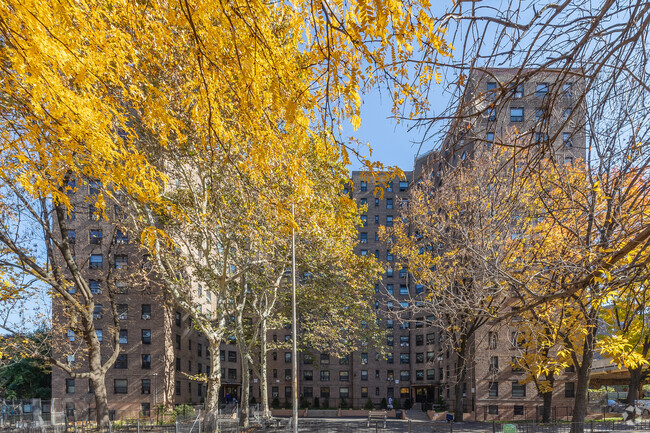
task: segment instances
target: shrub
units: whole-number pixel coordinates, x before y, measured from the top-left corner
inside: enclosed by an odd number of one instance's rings
[[[256,399],[253,395],[250,399],[249,403],[252,405],[258,404],[256,403]]]
[[[272,408],[277,409],[281,408],[280,407],[280,403],[278,398],[276,397],[274,397],[271,404]]]
[[[292,408],[292,404],[290,399],[286,399],[285,401],[284,408],[286,409],[290,409]]]
[[[411,401],[410,399],[406,399],[404,405],[404,409],[409,410],[407,409],[411,409],[412,405]]]
[[[329,407],[329,401],[328,399],[324,399],[323,406],[321,406],[325,409],[328,409]]]
[[[369,410],[375,409],[372,401],[369,397],[365,405],[364,409]]]
[[[193,407],[191,405],[183,404],[182,405],[176,406],[173,411],[172,414],[174,420],[178,419],[187,418],[195,416],[195,412]]]
[[[380,409],[387,409],[387,402],[386,398],[382,398],[382,399],[380,403]]]
[[[340,408],[343,409],[348,409],[348,405],[346,399],[344,398],[341,399]]]
[[[393,401],[394,410],[395,409],[401,409],[400,399],[399,398],[395,398]]]
[[[319,408],[320,406],[319,397],[315,397],[313,403],[313,407],[315,408]]]

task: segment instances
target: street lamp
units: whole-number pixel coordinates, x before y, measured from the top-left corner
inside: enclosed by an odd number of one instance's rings
[[[157,379],[158,373],[153,373],[154,381],[154,394],[153,399],[154,409],[157,405]]]

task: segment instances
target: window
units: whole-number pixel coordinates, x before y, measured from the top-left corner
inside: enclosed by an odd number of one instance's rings
[[[128,355],[126,354],[118,354],[116,362],[115,360],[114,368],[117,369],[127,369],[128,367]]]
[[[202,344],[198,343],[197,346],[197,355],[200,357],[204,356],[203,355],[203,348]]]
[[[151,367],[151,355],[149,354],[142,354],[141,357],[142,362],[141,364],[141,368],[144,369],[150,369]]]
[[[364,232],[362,233],[360,233],[360,243],[367,243],[368,241],[368,234]]]
[[[101,216],[101,212],[97,209],[95,205],[91,204],[88,207],[89,219],[93,221],[97,221],[99,220]]]
[[[410,371],[408,370],[401,370],[400,373],[400,380],[403,381],[409,381],[410,379]]]
[[[491,356],[489,362],[489,372],[494,373],[498,372],[499,370],[498,356]]]
[[[349,398],[349,388],[347,387],[342,387],[340,388],[339,389],[339,394],[340,398]]]
[[[375,198],[375,207],[378,207],[379,205],[379,199],[377,198]]]
[[[237,362],[237,352],[235,351],[228,351],[228,362]],[[289,362],[291,362],[291,354],[289,351]],[[286,359],[286,353],[285,355],[285,361]]]
[[[487,97],[490,99],[494,99],[496,96],[497,83],[495,82],[488,82],[486,83]]]
[[[517,357],[512,357],[511,363],[512,367],[512,372],[522,372],[524,371],[520,364],[521,359]]]
[[[513,95],[514,98],[523,98],[524,94],[524,84],[522,83],[523,84],[518,84],[514,86]]]
[[[143,320],[147,320],[151,319],[151,304],[141,304],[141,317]]]
[[[395,294],[394,293],[394,285],[392,284],[387,284],[386,287],[387,293],[391,295]]]
[[[103,267],[103,256],[100,254],[91,254],[90,258],[89,267],[91,269],[102,269]]]
[[[408,181],[400,181],[399,184],[399,188],[400,192],[403,192],[407,190],[409,185]]]
[[[548,141],[548,134],[544,133],[535,133],[535,144],[538,145],[545,143]]]
[[[122,320],[126,320],[128,317],[128,304],[119,304],[118,303],[117,308],[118,319]]]
[[[303,373],[304,380],[308,381],[312,381],[313,379],[313,370],[304,370]]]
[[[489,397],[494,397],[492,398],[498,397],[498,382],[489,382],[488,385],[488,393]]]
[[[291,393],[292,389],[291,386],[285,386],[285,397],[287,400],[291,398]]]
[[[524,384],[520,384],[517,382],[512,382],[512,397],[515,398],[521,398],[526,397],[526,385]]]
[[[101,286],[101,282],[97,280],[89,280],[89,287],[92,294],[101,294],[102,292]]]
[[[517,347],[520,348],[522,347],[524,343],[523,339],[521,339],[518,331],[512,331],[511,334],[511,343],[513,347]]]
[[[488,333],[488,349],[496,349],[497,347],[498,339],[498,335],[496,332],[490,331]]]
[[[279,390],[277,386],[274,386],[271,388],[272,392],[272,398],[277,398],[279,395]]]
[[[488,111],[487,117],[488,121],[496,121],[496,112],[495,108],[491,107]]]
[[[363,256],[367,256],[368,254],[368,250],[364,249],[360,250],[360,255]]]
[[[76,341],[75,340],[75,335],[74,331],[69,329],[68,331],[67,329],[67,339],[72,342]]]
[[[361,374],[360,379],[362,381],[367,381],[368,379],[368,371],[366,370],[361,370]],[[379,373],[377,370],[377,377]]]
[[[416,294],[419,294],[424,292],[424,286],[421,284],[416,284],[415,287]]]
[[[386,255],[386,260],[389,261],[393,261],[393,255],[391,251],[389,250],[387,250]]]
[[[562,118],[563,120],[567,120],[570,116],[572,113],[572,108],[567,108],[563,110]]]
[[[535,96],[540,97],[544,97],[548,94],[549,90],[549,84],[547,83],[537,83],[536,92],[535,91]]]
[[[360,191],[367,191],[367,182],[365,181],[361,181],[360,184]]]
[[[426,372],[426,379],[429,380],[435,380],[435,369],[427,369]]]
[[[150,394],[151,387],[151,383],[150,379],[142,379],[141,382],[141,394]]]
[[[128,344],[128,330],[122,329],[119,332],[119,344]]]
[[[565,383],[565,397],[568,398],[574,398],[575,396],[575,384],[572,382],[569,382]]]
[[[146,402],[142,402],[144,403],[141,403],[141,415],[144,417],[149,417],[150,415],[150,403]]]
[[[492,144],[494,141],[494,133],[492,132],[488,132],[486,138],[486,140],[488,144]]]
[[[409,347],[409,336],[400,336],[400,346],[403,347]]]
[[[125,269],[128,265],[128,255],[122,254],[116,254],[115,257],[115,269]]]
[[[128,390],[128,380],[126,379],[114,379],[114,393],[117,394],[127,394]]]
[[[75,355],[73,354],[69,354],[71,355],[67,355],[66,358],[67,364],[70,366],[74,366],[75,362]]]
[[[393,329],[394,327],[394,321],[391,319],[389,319],[386,321],[386,325],[387,329]]]
[[[339,359],[339,365],[349,365],[349,355],[345,355]]]
[[[524,108],[522,107],[518,107],[514,108],[510,108],[510,121],[513,122],[523,122],[524,118]]]
[[[418,352],[420,353],[416,353],[416,363],[420,364],[423,363],[424,363],[424,352]]]
[[[408,308],[409,307],[409,303],[407,301],[404,301],[400,302],[400,307],[404,309]]]
[[[101,343],[103,340],[103,330],[101,329],[96,329],[96,336],[99,342]]]
[[[228,379],[233,380],[237,380],[237,370],[232,368],[229,368],[228,371]]]
[[[303,387],[303,397],[306,398],[313,398],[313,389],[310,385],[310,387]]]
[[[345,381],[345,382],[349,381],[349,371],[339,371],[339,381]]]
[[[329,365],[330,363],[330,355],[328,354],[323,353],[321,354],[320,355],[320,364],[323,365]]]
[[[564,132],[563,135],[563,144],[565,148],[571,148],[573,147],[572,142],[572,138],[570,133]]]
[[[522,405],[515,405],[514,408],[514,413],[513,413],[515,416],[520,415],[524,415],[524,406]]]
[[[392,335],[388,335],[387,338],[387,346],[393,346],[394,344],[394,336]]]
[[[498,415],[498,406],[496,405],[489,405],[488,408],[488,414],[493,415]]]
[[[175,313],[175,325],[179,327],[181,326],[181,313],[177,311]]]
[[[407,295],[409,294],[408,289],[409,288],[405,285],[403,283],[400,287],[399,294],[402,295]],[[401,274],[401,271],[400,272]]]
[[[379,216],[377,215],[376,214],[374,218],[375,222],[375,225],[379,225]]]
[[[74,394],[75,392],[75,379],[66,379],[66,394]]]
[[[328,399],[330,396],[330,388],[328,387],[321,387],[320,390],[320,397],[323,398]]]
[[[388,182],[386,186],[386,192],[393,192],[393,184],[392,182]]]
[[[424,370],[416,370],[416,381],[423,381],[424,379]]]
[[[323,381],[329,381],[330,379],[330,371],[328,370],[321,370],[320,373],[320,380]]]
[[[177,380],[176,382],[175,380],[175,395],[181,395],[181,382]]]
[[[175,361],[175,367],[176,371],[181,371],[181,360],[180,358],[176,358]]]
[[[361,219],[363,227],[366,227],[367,225],[367,215],[361,215]]]
[[[313,363],[313,359],[312,355],[306,354],[305,354],[303,359],[303,363],[306,364],[311,364]]]
[[[68,230],[67,238],[69,244],[75,244],[76,242],[76,231],[74,230]]]
[[[361,397],[363,398],[367,398],[368,396],[368,387],[361,387]]]
[[[386,201],[386,209],[393,209],[393,198],[387,198]]]
[[[368,354],[366,353],[362,353],[360,354],[361,364],[363,365],[367,365],[368,363]]]
[[[102,304],[95,304],[93,312],[93,318],[96,319],[101,319],[103,315],[103,308]]]
[[[387,215],[386,218],[386,226],[391,227],[393,226],[393,216],[391,215]]]
[[[143,329],[142,332],[142,344],[151,344],[151,329]]]
[[[98,245],[101,244],[102,238],[103,238],[103,234],[102,230],[95,229],[91,229],[90,232],[90,244]]]
[[[292,377],[292,369],[285,369],[285,374],[284,372],[285,380],[290,381]]]
[[[400,356],[400,364],[409,364],[410,362],[410,354],[408,353],[401,353]]]
[[[117,230],[115,236],[115,240],[113,241],[117,244],[128,244],[128,234],[123,232],[119,230]]]

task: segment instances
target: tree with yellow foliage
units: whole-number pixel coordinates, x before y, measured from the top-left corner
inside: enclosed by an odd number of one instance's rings
[[[515,174],[513,165],[509,163],[513,153],[506,149],[492,148],[477,145],[469,159],[454,166],[448,165],[440,175],[427,174],[412,189],[400,219],[391,230],[381,230],[380,234],[398,260],[413,276],[413,281],[424,286],[425,293],[413,296],[408,309],[415,314],[422,313],[432,318],[457,358],[454,376],[455,391],[454,414],[456,420],[462,420],[463,414],[462,387],[474,362],[472,345],[479,331],[490,325],[507,305],[510,285],[509,276],[503,271],[516,257],[513,253],[522,229],[522,221],[519,217],[525,210],[525,202],[518,199],[522,185],[513,181]]]

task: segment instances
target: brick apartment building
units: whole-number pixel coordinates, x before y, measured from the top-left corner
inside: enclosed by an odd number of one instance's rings
[[[552,146],[559,161],[569,163],[585,156],[585,133],[579,119],[584,118],[584,109],[576,105],[572,90],[581,85],[580,79],[557,83],[557,74],[550,71],[518,83],[517,70],[495,69],[470,75],[462,111],[472,114],[452,126],[440,149],[424,155],[415,161],[414,172],[405,172],[406,179],[393,178],[381,198],[374,195],[374,186],[364,181],[360,172],[352,172],[352,189],[345,192],[367,209],[363,215],[364,226],[359,229],[358,255],[376,255],[385,265],[386,270],[372,300],[380,318],[386,346],[353,353],[341,360],[324,353],[299,353],[299,395],[311,405],[318,398],[320,406],[339,407],[343,398],[350,407],[361,408],[370,400],[376,407],[384,399],[392,398],[404,405],[407,399],[418,408],[441,402],[451,409],[454,399],[454,354],[445,349],[444,334],[428,324],[427,314],[397,317],[395,312],[422,293],[423,286],[412,282],[407,270],[398,268],[390,251],[377,237],[380,225],[390,226],[398,218],[412,182],[427,173],[440,173],[444,165],[453,165],[471,155],[474,146],[515,139]],[[147,257],[115,227],[119,220],[119,209],[107,209],[108,222],[95,216],[84,197],[97,193],[92,185],[79,185],[74,199],[76,212],[68,222],[74,233],[77,262],[95,289],[96,302],[102,306],[96,310],[95,320],[108,358],[112,347],[112,333],[118,332],[123,355],[108,371],[106,383],[111,414],[117,418],[153,414],[154,405],[162,403],[201,403],[205,393],[205,385],[191,380],[185,375],[206,372],[209,356],[220,356],[222,361],[223,394],[240,396],[241,378],[240,356],[235,344],[223,344],[219,354],[209,354],[205,339],[193,329],[186,313],[174,306],[148,272]],[[511,359],[517,356],[517,348],[508,339],[509,329],[490,329],[486,327],[472,342],[472,351],[476,354],[464,387],[464,406],[478,419],[531,417],[542,403],[533,384],[519,385],[522,374],[511,367]],[[88,381],[70,379],[63,371],[55,367],[52,375],[54,410],[75,409],[78,418],[91,414],[94,401]],[[277,398],[282,405],[291,397],[291,350],[275,350],[268,355],[269,402]],[[567,414],[573,404],[573,373],[565,372],[557,381],[554,403],[558,417]],[[81,359],[70,359],[80,345],[73,333],[63,332],[54,336],[55,356],[80,363]],[[119,293],[112,294],[119,318],[119,329],[115,329],[108,294],[102,285],[109,274],[118,281]],[[269,331],[268,341],[290,341],[290,329]],[[65,323],[67,319],[61,305],[55,297],[53,312],[54,323]],[[251,376],[251,395],[260,401],[259,379]],[[562,95],[549,100],[555,86],[561,86]],[[208,309],[212,302],[207,293],[205,299]],[[510,98],[502,98],[502,92],[512,92]]]

